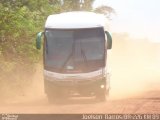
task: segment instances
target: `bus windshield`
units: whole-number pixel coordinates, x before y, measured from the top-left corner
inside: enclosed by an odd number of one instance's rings
[[[89,28],[87,29],[66,29],[68,30],[60,29],[46,29],[45,32],[45,48],[44,46],[45,56],[44,60],[45,62],[45,69],[55,72],[66,73],[77,73],[90,72],[98,69],[104,67],[105,61],[105,37],[103,28]]]

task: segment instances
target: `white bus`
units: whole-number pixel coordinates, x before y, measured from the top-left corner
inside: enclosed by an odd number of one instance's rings
[[[44,84],[45,92],[50,102],[54,102],[66,99],[70,97],[79,96],[89,97],[91,96],[99,100],[104,101],[106,98],[106,96],[109,92],[109,81],[107,71],[107,49],[111,49],[112,45],[112,38],[108,31],[105,30],[105,23],[106,19],[104,15],[91,12],[67,12],[62,14],[50,15],[46,20],[44,32],[40,32],[37,34],[36,45],[37,49],[41,49],[41,37],[44,36],[43,48],[44,64]]]

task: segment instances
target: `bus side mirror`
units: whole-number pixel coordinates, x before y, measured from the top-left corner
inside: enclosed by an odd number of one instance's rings
[[[112,38],[109,32],[107,31],[105,31],[105,33],[107,37],[107,49],[112,49]]]
[[[37,49],[41,49],[41,39],[44,32],[40,32],[37,34],[36,41],[36,47]]]

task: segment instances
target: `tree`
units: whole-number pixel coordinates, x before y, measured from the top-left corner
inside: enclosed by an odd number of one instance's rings
[[[110,19],[111,13],[115,13],[115,11],[112,7],[106,6],[101,6],[97,8],[94,10],[94,12],[103,14],[109,19]]]
[[[109,20],[112,13],[115,13],[115,11],[112,7],[104,5],[97,8],[93,10],[92,5],[93,4],[95,0],[60,0],[62,1],[57,0],[59,1],[59,4],[63,5],[59,7],[61,7],[61,12],[72,11],[78,11],[80,10],[85,11],[83,10],[88,11],[92,11],[98,13],[104,14]]]
[[[20,88],[24,85],[24,86],[28,86],[25,84],[32,80],[30,78],[34,72],[35,63],[39,61],[40,57],[41,51],[37,51],[35,47],[35,37],[37,32],[42,30],[44,25],[44,22],[46,18],[49,14],[53,14],[59,12],[59,8],[55,5],[50,4],[50,0],[1,0],[0,5],[0,38],[0,84],[1,84],[0,88],[6,87],[8,85],[9,88],[13,89],[13,87]]]
[[[62,7],[62,11],[74,11],[85,10],[89,10],[89,11],[92,9],[92,5],[94,1],[95,0],[64,0],[63,3],[64,3]]]

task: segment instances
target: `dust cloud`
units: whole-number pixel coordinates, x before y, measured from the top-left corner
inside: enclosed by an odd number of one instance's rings
[[[111,88],[109,98],[111,100],[121,99],[128,98],[133,98],[142,94],[147,91],[157,90],[159,89],[160,79],[159,69],[160,67],[160,59],[159,55],[160,49],[160,44],[158,43],[153,43],[146,39],[138,39],[130,38],[128,34],[124,33],[114,33],[113,36],[113,47],[111,51],[109,51],[108,56],[108,66],[111,70],[111,77],[110,84]],[[21,95],[17,96],[16,97],[9,100],[5,100],[9,103],[19,103],[28,102],[33,103],[33,101],[35,101],[35,105],[37,100],[39,100],[43,102],[44,99],[47,100],[45,94],[44,95],[43,76],[43,64],[38,62],[34,76],[32,76],[32,83],[28,85],[24,91],[20,91],[23,93]]]
[[[114,99],[131,98],[143,94],[144,92],[158,90],[159,86],[157,85],[160,84],[160,76],[159,72],[160,64],[160,59],[159,55],[160,49],[160,43],[154,43],[150,41],[147,39],[138,39],[130,38],[129,34],[124,33],[122,34],[117,33],[113,34],[113,48],[111,52],[108,57],[109,57],[108,64],[110,65],[111,71],[111,84],[110,99]]]
[[[113,36],[113,47],[111,51],[109,51],[108,56],[108,66],[111,70],[111,78],[110,83],[111,87],[109,99],[116,99],[133,98],[142,94],[148,91],[157,90],[159,89],[160,79],[159,69],[160,67],[160,58],[158,54],[159,54],[160,50],[160,44],[158,43],[153,43],[147,39],[138,39],[130,38],[129,34],[123,33],[114,33]],[[35,74],[33,83],[32,88],[29,88],[28,93],[29,95],[34,97],[39,95],[39,97],[41,96],[45,97],[43,88],[43,69],[42,65],[38,65],[36,74]]]

